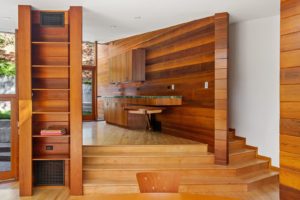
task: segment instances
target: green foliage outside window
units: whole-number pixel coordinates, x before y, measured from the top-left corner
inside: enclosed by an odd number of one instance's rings
[[[14,49],[12,49],[10,48],[14,46],[14,34],[0,33],[0,76],[7,76],[9,77],[14,76],[16,75],[15,60],[15,56]]]

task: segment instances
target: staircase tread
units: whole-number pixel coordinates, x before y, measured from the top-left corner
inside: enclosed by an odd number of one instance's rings
[[[229,138],[229,143],[238,142],[245,142],[245,139],[239,138]]]
[[[230,151],[229,155],[234,155],[246,153],[252,152],[256,152],[256,150],[255,149],[245,148],[240,148],[242,149],[237,149]]]
[[[123,152],[105,152],[101,153],[84,153],[83,157],[180,157],[184,156],[193,157],[210,156],[214,156],[214,154],[209,152],[203,152],[199,153],[195,152],[196,153],[184,152],[129,152],[131,153]]]
[[[249,183],[253,182],[266,178],[274,176],[278,176],[279,174],[279,172],[273,171],[269,169],[265,169],[267,170],[260,170],[260,171],[247,174],[240,176],[241,179],[247,181],[247,183]]]
[[[162,164],[126,164],[128,165],[120,164],[95,164],[85,165],[83,166],[83,170],[166,170],[173,169],[171,170],[177,169],[181,170],[188,169],[236,169],[249,166],[268,162],[269,161],[258,159],[254,159],[246,162],[230,164],[226,166],[222,165],[208,164],[168,164],[170,165]]]
[[[195,146],[199,146],[203,147],[204,146],[208,146],[208,144],[200,143],[196,143],[194,144],[150,144],[140,145],[142,144],[122,145],[115,144],[107,145],[83,145],[83,148],[90,147],[104,148],[107,147],[114,147],[118,148],[121,147],[126,149],[126,147],[130,148],[135,147],[165,147],[184,146],[182,147]]]

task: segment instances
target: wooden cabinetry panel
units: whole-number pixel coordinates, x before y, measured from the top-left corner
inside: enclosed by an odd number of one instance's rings
[[[109,77],[110,83],[120,83],[138,81],[144,81],[145,79],[145,49],[133,49],[133,50],[117,55],[113,57],[108,60],[109,66]]]
[[[69,11],[53,11],[56,12],[63,12],[65,17],[64,26],[41,26],[39,18],[42,11],[32,10],[30,6],[20,6],[19,10],[18,53],[19,77],[18,81],[20,98],[19,102],[20,124],[19,130],[20,134],[20,195],[25,196],[32,195],[32,162],[51,160],[65,160],[65,185],[69,187],[69,176],[70,178],[70,189],[72,195],[82,194],[82,155],[81,151],[82,141],[81,85],[81,63],[82,27],[82,7],[71,7]],[[46,129],[61,129],[66,128],[67,134],[58,136],[46,136],[40,134],[41,130]]]
[[[124,110],[124,108],[127,104],[122,101],[118,100],[111,99],[107,100],[104,100],[104,119],[109,123],[115,124],[121,126],[125,126],[126,128],[128,124],[127,121],[127,111]]]

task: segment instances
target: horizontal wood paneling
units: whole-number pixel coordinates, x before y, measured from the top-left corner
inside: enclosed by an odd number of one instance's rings
[[[280,198],[284,200],[287,199],[300,199],[300,119],[300,63],[299,59],[300,53],[300,27],[299,23],[300,17],[300,1],[296,0],[281,0],[281,57],[280,68],[281,66],[280,74],[281,78],[280,97],[280,173]]]
[[[97,71],[98,96],[125,95],[183,95],[183,106],[170,107],[161,114],[155,118],[162,123],[162,132],[196,140],[202,142],[208,143],[210,151],[214,151],[214,110],[215,104],[214,97],[215,89],[214,73],[215,63],[215,20],[213,16],[202,19],[151,32],[111,42],[107,44],[98,44],[98,73]],[[136,48],[144,48],[146,51],[146,81],[143,83],[113,85],[109,84],[108,73],[108,58],[115,56]],[[219,70],[220,77],[226,77],[227,73],[223,70]],[[222,99],[225,94],[220,88],[218,94]],[[175,84],[175,91],[168,89],[171,84]],[[209,88],[205,89],[203,84],[207,81],[209,84]],[[220,68],[225,67],[223,62],[219,60]],[[225,89],[221,81],[217,82],[221,88]],[[228,108],[221,105],[221,101],[220,108]],[[223,117],[223,113],[218,114]]]

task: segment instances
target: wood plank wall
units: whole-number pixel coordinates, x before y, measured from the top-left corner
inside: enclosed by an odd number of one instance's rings
[[[280,70],[281,76],[280,87],[281,93],[280,97],[281,101],[280,106],[280,164],[280,196],[281,200],[300,199],[300,0],[281,0],[281,63]]]
[[[162,125],[162,132],[169,134],[192,139],[209,144],[209,150],[214,152],[215,116],[214,108],[215,106],[215,16],[205,18],[159,30],[115,41],[105,44],[98,44],[98,81],[98,96],[125,95],[183,95],[183,105],[169,108],[162,114],[157,116],[157,120],[161,121]],[[109,84],[108,69],[108,59],[111,57],[135,48],[146,48],[146,81],[143,83],[138,83],[124,84],[117,86]],[[172,84],[175,84],[175,90],[173,91],[167,88]],[[209,84],[209,88],[205,89],[203,84],[207,81]]]

